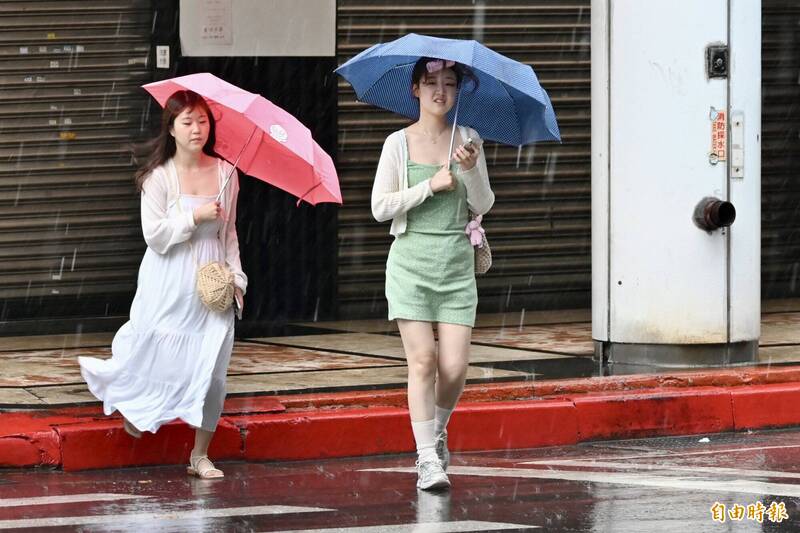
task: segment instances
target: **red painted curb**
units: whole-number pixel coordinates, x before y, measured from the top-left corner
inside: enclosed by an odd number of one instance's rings
[[[61,453],[59,436],[52,425],[56,423],[67,423],[75,420],[70,417],[41,417],[33,416],[29,413],[15,413],[2,414],[0,420],[0,467],[56,466],[61,464]]]
[[[7,435],[0,438],[0,467],[59,466],[62,460],[59,439],[55,430],[40,431],[19,435]]]
[[[245,460],[295,460],[410,452],[415,449],[407,409],[379,408],[292,414],[231,419],[245,429]],[[488,404],[460,404],[452,417],[449,444],[453,451],[504,449],[570,444],[577,443],[577,421],[574,403],[562,400],[538,400],[530,402],[507,402]]]
[[[685,387],[606,391],[562,395],[550,398],[495,402],[461,402],[451,421],[450,446],[455,451],[504,449],[571,444],[589,440],[722,432],[738,429],[800,425],[800,382],[726,387]],[[407,410],[400,407],[343,408],[296,411],[288,409],[274,399],[253,401],[243,399],[231,408],[226,404],[226,412],[210,450],[211,459],[292,460],[409,452],[414,448]],[[123,432],[120,418],[99,418],[99,412],[84,409],[69,413],[0,413],[0,466],[26,467],[40,465],[61,465],[66,471],[154,464],[186,464],[193,441],[193,430],[182,423],[166,424],[156,435],[148,434],[136,441]],[[394,401],[399,392],[393,390],[382,397]],[[359,402],[368,400],[359,393]]]
[[[61,438],[62,466],[65,471],[147,465],[180,464],[188,464],[188,457],[194,443],[194,430],[184,423],[174,422],[162,426],[156,434],[144,433],[141,439],[134,439],[124,431],[119,420],[109,419],[102,421],[95,421],[82,424],[60,426],[57,430]],[[209,456],[213,459],[240,459],[242,455],[240,430],[224,419],[220,423],[209,450]]]
[[[415,449],[407,411],[399,408],[376,408],[273,415],[262,415],[245,418],[231,419],[245,429],[244,458],[248,460],[294,460],[408,452]]]
[[[725,369],[710,369],[679,371],[663,374],[560,379],[529,382],[496,383],[467,385],[462,396],[463,402],[488,402],[539,399],[547,397],[602,392],[644,390],[666,388],[721,387],[735,387],[760,384],[800,382],[800,365],[775,367],[740,367]],[[320,409],[338,407],[368,408],[376,406],[389,407],[406,407],[406,391],[399,389],[380,391],[354,391],[289,395],[277,397],[288,411]]]
[[[570,397],[577,408],[579,441],[592,440],[706,433],[715,433],[733,430],[734,424],[730,391],[723,388],[705,387],[686,389],[659,389],[647,391],[596,393]]]
[[[800,383],[784,383],[771,385],[758,385],[731,390],[734,418],[736,429],[752,429],[800,425]]]
[[[576,408],[572,401],[557,399],[523,402],[471,403],[460,403],[451,418],[448,431],[448,444],[452,451],[469,451],[525,448],[573,444],[578,443],[578,420]]]

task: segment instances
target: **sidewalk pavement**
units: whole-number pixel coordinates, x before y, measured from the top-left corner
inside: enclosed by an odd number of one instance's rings
[[[455,451],[518,448],[570,444],[590,440],[719,432],[800,424],[800,411],[793,407],[800,398],[800,300],[767,302],[763,316],[758,366],[614,377],[599,377],[600,369],[594,360],[589,310],[575,310],[481,315],[474,331],[467,389],[450,425],[450,448]],[[308,459],[414,451],[405,403],[405,365],[401,341],[392,323],[379,320],[292,324],[286,336],[239,339],[235,346],[228,377],[228,400],[210,453],[213,459],[266,460]],[[106,417],[80,378],[77,355],[109,356],[112,333],[65,336],[0,338],[0,467],[50,466],[69,470],[186,462],[192,443],[192,430],[182,423],[174,422],[136,441],[123,432],[119,416]]]

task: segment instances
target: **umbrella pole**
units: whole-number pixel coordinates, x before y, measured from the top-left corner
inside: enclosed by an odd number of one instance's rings
[[[446,164],[449,168],[449,163],[452,159],[453,155],[454,141],[455,133],[457,126],[458,115],[460,103],[461,87],[459,87],[459,91],[457,97],[456,108],[450,142],[448,155],[448,159]]]
[[[229,182],[233,174],[236,169],[238,162],[246,148],[248,147],[257,129],[259,129],[255,125],[254,128],[245,144],[238,154],[236,159],[233,164],[233,166],[229,172],[217,196],[215,201],[219,201]]]

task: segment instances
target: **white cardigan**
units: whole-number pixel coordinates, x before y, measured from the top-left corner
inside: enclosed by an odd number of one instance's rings
[[[406,232],[407,212],[420,204],[433,195],[429,179],[409,188],[407,170],[408,150],[405,130],[401,129],[392,133],[386,138],[379,161],[372,190],[371,205],[374,218],[380,222],[392,220],[390,232],[395,237]],[[495,198],[490,186],[484,152],[481,148],[475,167],[467,171],[456,170],[457,174],[461,177],[467,191],[467,201],[470,211],[482,215],[490,211]],[[459,125],[459,132],[463,140],[470,137],[478,142],[480,136],[473,130]]]
[[[170,159],[162,165],[156,167],[143,183],[141,197],[141,217],[144,239],[149,248],[159,254],[165,254],[174,246],[190,239],[196,227],[192,212],[183,212],[169,216],[169,210],[177,202],[179,194],[179,182],[174,160]],[[229,184],[222,196],[221,203],[224,210],[225,218],[220,236],[227,266],[234,276],[234,284],[245,293],[247,285],[247,277],[242,270],[239,252],[239,246],[236,228],[236,207],[239,187],[238,174],[235,170]],[[232,167],[227,161],[218,160],[221,184]]]

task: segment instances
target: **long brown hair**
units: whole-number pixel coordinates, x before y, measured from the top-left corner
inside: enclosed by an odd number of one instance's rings
[[[215,140],[215,119],[206,101],[198,94],[189,90],[180,90],[172,94],[166,101],[162,114],[160,132],[155,138],[135,148],[134,156],[138,164],[140,159],[144,160],[140,167],[135,174],[135,182],[137,191],[141,192],[143,183],[155,168],[163,164],[176,154],[176,146],[174,138],[170,132],[176,118],[186,109],[192,110],[199,105],[207,115],[209,123],[209,133],[207,141],[203,147],[203,152],[214,157],[218,157],[214,150]]]

